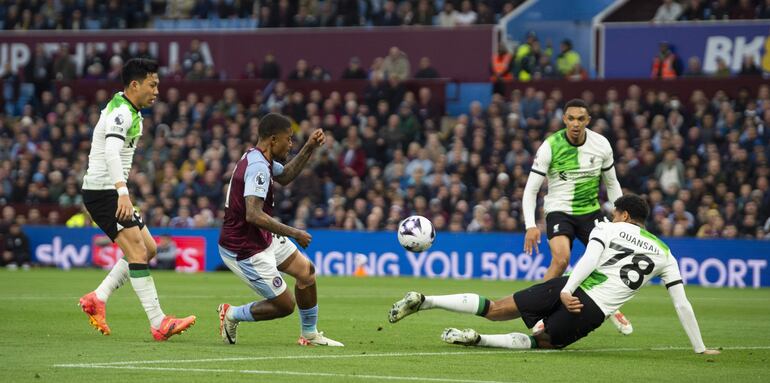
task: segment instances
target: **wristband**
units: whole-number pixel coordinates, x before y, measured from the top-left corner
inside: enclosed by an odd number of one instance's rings
[[[124,186],[117,189],[117,192],[119,196],[128,196],[129,194],[128,188],[125,186]]]

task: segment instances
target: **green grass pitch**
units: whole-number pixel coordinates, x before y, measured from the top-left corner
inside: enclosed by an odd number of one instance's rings
[[[476,292],[493,299],[530,285],[526,282],[437,280],[404,278],[358,278],[325,277],[319,278],[320,329],[347,346],[340,349],[296,346],[300,326],[296,312],[290,317],[269,322],[241,324],[237,345],[224,345],[219,339],[216,306],[223,301],[240,305],[257,297],[231,273],[180,274],[169,272],[152,272],[165,313],[198,316],[198,323],[188,332],[161,344],[152,340],[145,314],[129,285],[115,292],[107,306],[108,320],[114,334],[105,337],[94,331],[76,305],[79,296],[93,289],[106,273],[95,270],[62,271],[46,269],[27,272],[0,271],[0,382],[209,382],[214,380],[281,382],[374,382],[397,381],[455,382],[617,381],[729,382],[770,381],[770,289],[755,290],[686,288],[708,347],[724,347],[722,356],[694,355],[663,286],[649,286],[623,308],[636,330],[631,336],[623,337],[608,323],[584,339],[560,352],[532,351],[518,352],[447,345],[439,340],[444,327],[472,327],[483,333],[527,332],[521,320],[494,323],[475,317],[434,310],[419,313],[391,326],[386,320],[389,306],[411,289],[430,294]]]

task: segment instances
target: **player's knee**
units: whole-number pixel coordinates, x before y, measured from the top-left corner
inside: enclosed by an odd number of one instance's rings
[[[499,321],[506,320],[506,316],[501,304],[497,303],[494,301],[490,301],[489,305],[489,309],[484,317],[491,321]]]
[[[551,262],[551,267],[562,273],[566,270],[569,265],[569,256],[554,256]]]
[[[275,302],[277,310],[279,317],[285,317],[291,315],[294,311],[296,304],[294,298],[289,295],[286,299],[282,299]]]
[[[301,289],[306,288],[315,284],[316,282],[315,268],[312,262],[308,262],[307,267],[303,268],[305,269],[295,277],[297,281],[297,287]]]
[[[313,262],[308,262],[308,273],[315,281],[315,275],[316,271]]]
[[[129,251],[124,250],[124,254],[131,259],[128,259],[129,263],[134,262],[139,262],[143,263],[149,260],[147,250],[145,243],[140,239],[132,240],[128,243],[130,247]]]

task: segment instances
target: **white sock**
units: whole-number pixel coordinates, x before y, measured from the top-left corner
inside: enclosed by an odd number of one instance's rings
[[[116,262],[116,263],[108,274],[97,288],[95,291],[97,298],[103,302],[106,302],[113,292],[124,284],[129,279],[129,267],[127,262],[122,258]]]
[[[162,321],[165,316],[160,306],[153,278],[149,276],[143,277],[130,277],[132,286],[145,310],[151,325],[154,328],[159,328]]]
[[[511,333],[507,334],[480,335],[480,340],[476,346],[500,348],[519,349],[528,349],[532,348],[533,342],[531,337],[525,334],[519,333]]]
[[[439,308],[450,311],[461,313],[466,313],[484,316],[489,306],[487,299],[477,294],[468,293],[460,294],[436,296],[425,296],[425,299],[420,307],[420,310]]]

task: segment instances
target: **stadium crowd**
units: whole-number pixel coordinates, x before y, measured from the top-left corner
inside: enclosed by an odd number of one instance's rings
[[[4,0],[0,2],[0,29],[11,30],[63,30],[153,28],[155,24],[167,20],[224,20],[223,26],[228,26],[227,20],[255,20],[254,26],[261,28],[288,27],[387,26],[435,26],[450,27],[483,24],[494,24],[501,16],[510,12],[525,0],[452,0],[397,0],[268,0],[264,1],[246,0],[145,0],[133,1],[103,0],[33,0],[21,2]]]
[[[663,0],[661,5],[658,8],[653,19],[654,22],[696,21],[707,20],[740,20],[763,19],[770,19],[770,0],[685,0],[681,1],[673,0]]]
[[[561,106],[566,102],[558,90],[548,94],[531,87],[513,91],[508,99],[498,94],[486,108],[474,101],[467,113],[456,118],[445,116],[426,87],[410,93],[401,82],[371,84],[363,95],[293,91],[280,81],[269,94],[258,90],[250,102],[242,105],[231,88],[218,98],[168,88],[144,118],[145,129],[129,180],[130,192],[150,227],[218,227],[223,214],[223,199],[233,165],[256,140],[258,118],[271,110],[284,113],[296,121],[296,152],[312,128],[323,127],[329,139],[304,172],[290,186],[278,189],[276,212],[282,221],[301,227],[364,230],[394,230],[399,220],[413,213],[431,218],[439,231],[523,231],[520,203],[532,157],[546,136],[561,128]],[[605,135],[614,145],[618,178],[625,191],[643,194],[654,208],[649,224],[652,232],[666,236],[770,238],[770,197],[768,149],[770,138],[770,87],[761,84],[756,95],[744,90],[733,99],[720,91],[710,97],[697,90],[687,99],[672,98],[665,92],[642,92],[638,86],[609,90],[604,96],[585,91],[582,97],[591,105],[592,129]],[[110,94],[99,90],[93,103],[73,97],[71,88],[61,87],[57,92],[43,91],[39,102],[25,107],[22,118],[4,115],[0,122],[0,204],[80,206],[79,186],[86,168],[92,128]],[[34,207],[27,215],[15,215],[15,222],[61,224],[68,220],[55,209],[46,218]],[[12,222],[1,222],[5,231]]]

